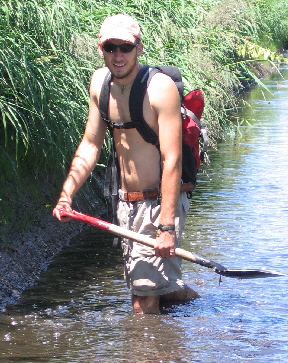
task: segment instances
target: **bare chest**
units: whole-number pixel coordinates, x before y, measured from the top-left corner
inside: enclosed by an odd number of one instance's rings
[[[145,141],[135,127],[130,128],[115,128],[113,132],[115,145],[118,157],[121,172],[120,175],[122,189],[131,191],[144,190],[151,187],[155,187],[159,184],[160,170],[160,159],[159,152],[155,146]],[[129,103],[130,91],[126,90],[122,93],[114,87],[111,87],[109,102],[109,119],[118,124],[126,124],[132,121],[129,108]],[[149,102],[148,94],[146,95],[143,104],[143,115],[146,123],[158,134],[158,124],[156,114]]]
[[[131,121],[130,113],[129,108],[129,100],[130,92],[125,92],[125,88],[123,93],[122,91],[116,89],[112,85],[109,100],[109,119],[114,122],[119,123],[126,123]]]

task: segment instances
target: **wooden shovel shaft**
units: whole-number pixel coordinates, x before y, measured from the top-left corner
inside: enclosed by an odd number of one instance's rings
[[[111,223],[107,222],[95,217],[89,216],[79,212],[75,211],[68,212],[64,210],[60,210],[60,215],[64,217],[70,217],[82,222],[87,223],[98,228],[119,236],[131,239],[136,241],[145,245],[153,248],[155,244],[155,240],[147,236],[121,227]],[[202,266],[219,270],[226,270],[226,268],[221,265],[209,260],[208,260],[182,248],[175,248],[175,255],[180,257],[191,262],[198,264]]]

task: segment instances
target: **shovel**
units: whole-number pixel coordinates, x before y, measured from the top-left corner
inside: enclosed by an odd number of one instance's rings
[[[277,272],[259,269],[237,270],[230,270],[218,263],[181,248],[175,248],[175,255],[180,257],[186,260],[205,267],[213,269],[215,273],[219,274],[219,275],[233,278],[244,279],[261,278],[272,277],[287,276]],[[64,209],[60,211],[60,217],[69,217],[88,224],[116,235],[134,240],[149,247],[154,247],[155,240],[148,236],[137,233],[138,232],[131,231],[111,223],[105,221],[98,218],[83,214],[74,210],[70,211],[65,211]]]

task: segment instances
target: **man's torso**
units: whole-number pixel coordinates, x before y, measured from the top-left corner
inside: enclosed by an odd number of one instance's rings
[[[153,145],[144,140],[135,128],[130,129],[115,129],[113,133],[114,135],[114,140],[118,157],[120,169],[120,180],[121,188],[125,191],[142,191],[151,188],[155,188],[159,187],[160,179],[160,154],[158,149]],[[119,86],[112,82],[109,103],[109,119],[114,122],[119,123],[126,123],[131,121],[129,109],[129,98],[131,87],[133,82],[121,93]],[[151,102],[149,101],[149,97],[153,97],[153,92],[149,90],[145,97],[143,107],[143,114],[146,121],[151,128],[158,134],[158,127],[157,114],[151,106]]]

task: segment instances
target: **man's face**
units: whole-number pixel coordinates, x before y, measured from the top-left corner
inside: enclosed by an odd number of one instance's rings
[[[131,51],[128,52],[129,48],[124,46],[123,49],[117,47],[115,50],[115,46],[129,45],[133,43],[126,43],[122,40],[116,39],[112,39],[104,43],[101,49],[100,53],[102,53],[106,65],[109,69],[115,78],[121,79],[125,78],[131,74],[133,70],[137,69],[138,63],[138,56],[142,53],[143,49],[142,43],[141,43],[134,47],[131,46]],[[107,52],[105,49],[105,45],[109,48]],[[114,51],[108,51],[112,49]]]

